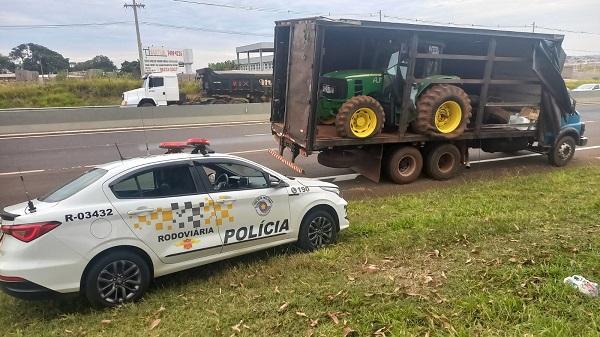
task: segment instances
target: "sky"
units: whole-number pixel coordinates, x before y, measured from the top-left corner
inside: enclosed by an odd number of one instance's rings
[[[274,21],[284,19],[322,15],[337,18],[379,20],[380,9],[383,21],[398,22],[412,22],[406,19],[481,25],[519,26],[508,30],[531,31],[532,21],[537,27],[536,32],[565,34],[563,46],[568,55],[600,54],[600,0],[425,0],[417,1],[400,0],[378,1],[352,0],[305,0],[291,1],[269,0],[244,1],[218,0],[188,0],[207,3],[231,5],[247,9],[228,8],[195,4],[172,0],[140,0],[146,6],[139,11],[139,21],[163,25],[193,27],[194,30],[143,24],[140,27],[143,46],[151,45],[172,48],[191,48],[194,53],[194,69],[204,67],[210,62],[235,59],[235,47],[262,41],[272,41]],[[7,55],[12,48],[22,43],[33,42],[57,51],[72,61],[83,61],[98,55],[107,55],[119,66],[122,61],[137,59],[137,45],[132,10],[123,7],[124,3],[133,0],[24,0],[12,1],[4,0],[0,10],[0,54]],[[87,23],[104,23],[121,22],[121,24],[78,27],[44,28],[9,28],[5,26]],[[539,27],[553,28],[586,33],[578,33],[551,31]],[[227,31],[233,34],[205,31],[201,29]]]

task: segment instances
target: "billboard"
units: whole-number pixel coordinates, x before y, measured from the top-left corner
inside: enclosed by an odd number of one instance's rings
[[[186,68],[191,68],[192,58],[193,60],[192,51],[189,49],[172,49],[161,47],[148,47],[143,48],[144,66],[144,73],[169,72],[182,73],[186,72]]]

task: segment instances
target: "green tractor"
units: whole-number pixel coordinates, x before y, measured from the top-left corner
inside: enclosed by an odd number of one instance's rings
[[[327,73],[320,78],[319,88],[318,115],[320,124],[335,124],[337,134],[342,137],[359,138],[373,137],[380,133],[384,127],[394,125],[403,104],[402,99],[408,65],[406,52],[396,51],[390,57],[387,70],[340,70]],[[438,75],[441,69],[441,59],[427,59],[423,66],[424,81],[410,88],[411,109],[405,109],[409,115],[407,120],[414,132],[450,139],[463,133],[471,117],[471,101],[465,91],[458,86],[447,84],[435,84],[440,80],[460,78],[453,76]],[[429,52],[437,55],[441,50],[441,45],[429,45]]]

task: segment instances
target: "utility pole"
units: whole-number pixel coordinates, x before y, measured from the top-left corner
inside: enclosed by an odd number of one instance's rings
[[[379,10],[379,22],[382,22],[382,12],[383,11]]]
[[[535,21],[533,21],[532,26],[532,32],[535,33],[535,28],[536,24]]]
[[[142,52],[142,47],[139,27],[137,9],[138,7],[143,8],[146,6],[143,4],[136,4],[136,0],[132,0],[132,4],[124,4],[125,9],[130,7],[133,8],[134,18],[136,30],[137,42],[139,58],[140,72],[141,77],[145,76],[144,75],[144,64]]]

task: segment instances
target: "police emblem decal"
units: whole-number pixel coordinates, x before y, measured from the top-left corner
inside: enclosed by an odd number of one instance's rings
[[[273,203],[272,199],[267,196],[259,196],[254,200],[252,204],[256,211],[258,215],[263,216],[264,216],[268,215],[272,207]]]

